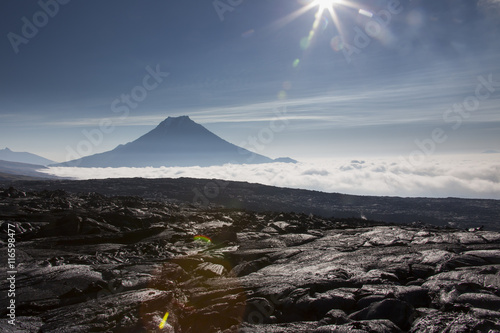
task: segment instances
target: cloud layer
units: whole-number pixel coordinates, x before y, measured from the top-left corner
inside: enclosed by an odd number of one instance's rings
[[[254,165],[230,165],[207,167],[116,168],[71,168],[53,167],[44,172],[59,176],[80,179],[125,178],[130,177],[157,178],[178,178],[183,177],[232,180],[285,187],[363,195],[418,197],[455,197],[500,199],[500,154],[484,154],[483,155],[467,156],[430,157],[419,166],[412,166],[399,158],[371,159],[328,160],[294,164],[278,163]]]

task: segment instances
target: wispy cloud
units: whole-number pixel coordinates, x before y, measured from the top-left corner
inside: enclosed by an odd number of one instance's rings
[[[500,160],[496,154],[485,154],[471,156],[437,157],[429,158],[425,164],[415,168],[397,159],[339,160],[292,164],[278,163],[254,165],[229,165],[209,167],[115,168],[51,168],[46,172],[55,175],[80,179],[94,179],[132,177],[157,178],[178,178],[183,177],[219,179],[252,182],[276,186],[363,195],[448,197],[485,198],[500,199]]]
[[[189,115],[196,121],[203,124],[218,123],[254,123],[270,121],[275,118],[275,110],[286,110],[286,118],[291,121],[295,120],[305,127],[310,126],[328,128],[378,126],[383,125],[437,123],[441,122],[443,112],[453,104],[461,102],[466,95],[474,92],[476,83],[470,79],[457,80],[455,76],[455,82],[444,82],[438,85],[430,85],[424,78],[426,74],[422,74],[417,81],[410,84],[396,85],[386,85],[382,87],[370,89],[348,89],[340,91],[333,91],[329,94],[314,95],[308,97],[241,105],[188,109],[180,109],[174,113],[170,112],[145,115],[131,115],[125,119],[114,118],[112,113],[108,118],[113,120],[115,126],[154,126],[169,116]],[[44,126],[72,127],[98,126],[102,118],[80,118],[76,119],[47,121]],[[500,115],[497,111],[498,100],[492,98],[482,104],[482,112],[473,117],[475,122],[500,120]],[[468,76],[462,72],[461,76]],[[438,75],[439,79],[445,79]]]
[[[111,114],[110,117],[96,118],[84,118],[61,120],[57,120],[45,122],[44,125],[48,126],[61,127],[88,127],[99,126],[100,122],[104,119],[108,119],[112,122],[114,126],[143,126],[156,125],[167,117],[158,115],[144,116],[129,116],[123,119]]]
[[[485,11],[487,13],[491,15],[492,14],[500,14],[500,0],[479,0],[478,3],[478,7]]]

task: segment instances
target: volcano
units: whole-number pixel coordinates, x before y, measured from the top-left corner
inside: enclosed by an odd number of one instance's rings
[[[230,143],[226,141],[186,116],[179,117],[169,117],[152,130],[134,141],[117,147],[110,151],[89,156],[56,165],[57,166],[100,167],[146,167],[177,166],[181,167],[190,166],[205,166],[222,165],[227,163],[238,164],[256,164],[273,162],[274,160]]]

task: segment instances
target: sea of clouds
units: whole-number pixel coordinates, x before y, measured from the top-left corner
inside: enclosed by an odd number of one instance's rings
[[[399,158],[348,159],[320,160],[293,164],[287,163],[276,163],[252,165],[239,165],[227,164],[222,166],[202,167],[118,168],[96,168],[52,167],[42,172],[62,177],[80,179],[131,178],[135,177],[152,178],[178,178],[183,177],[242,181],[284,187],[362,195],[415,197],[452,197],[500,199],[500,154],[482,154],[471,156],[452,156],[430,157],[418,165],[412,165]]]

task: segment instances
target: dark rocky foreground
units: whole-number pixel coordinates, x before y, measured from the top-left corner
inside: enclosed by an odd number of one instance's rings
[[[418,223],[401,226],[358,219],[336,218],[328,219],[306,214],[262,212],[258,213],[234,209],[203,208],[187,205],[150,201],[136,197],[106,197],[95,193],[73,194],[62,191],[22,192],[12,188],[0,191],[1,281],[7,276],[7,249],[9,224],[15,228],[16,269],[15,284],[15,328],[8,323],[7,310],[9,285],[2,282],[0,293],[0,332],[353,332],[500,332],[500,232],[443,228]],[[168,317],[163,328],[158,327],[168,311]]]
[[[3,181],[0,174],[0,187],[7,188],[11,186],[29,191],[54,190],[62,189],[70,193],[95,192],[110,196],[135,196],[163,202],[186,203],[207,207],[215,205],[233,209],[245,209],[258,212],[275,211],[311,214],[327,217],[333,216],[347,218],[354,217],[403,224],[418,221],[439,226],[449,226],[462,229],[484,227],[485,230],[500,231],[500,200],[449,198],[412,198],[363,196],[276,187],[252,183],[206,179],[179,178],[175,179],[154,179],[134,178],[91,180],[24,180],[17,178]]]

